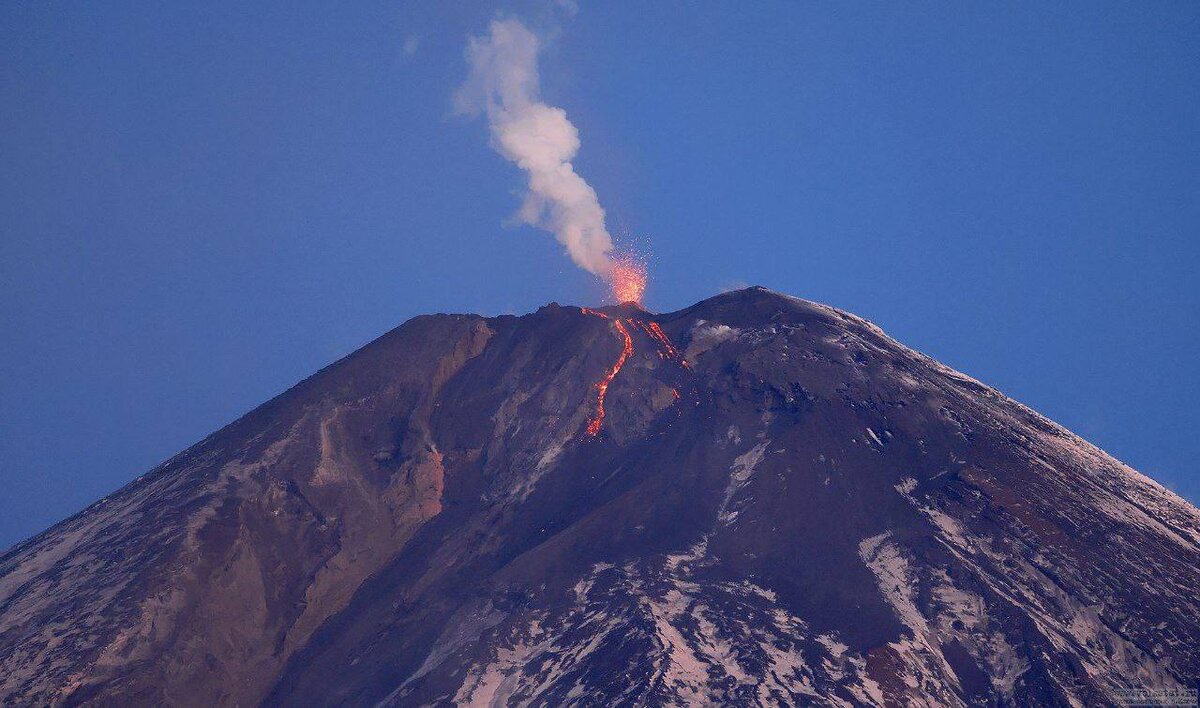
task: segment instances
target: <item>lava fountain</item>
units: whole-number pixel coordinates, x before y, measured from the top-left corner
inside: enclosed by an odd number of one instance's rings
[[[608,281],[612,298],[618,303],[624,303],[629,302],[640,303],[647,284],[647,267],[644,259],[633,252],[613,256],[608,277]]]

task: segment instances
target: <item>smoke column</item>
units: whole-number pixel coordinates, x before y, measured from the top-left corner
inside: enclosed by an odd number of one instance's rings
[[[622,277],[623,262],[612,258],[613,241],[605,226],[605,215],[594,189],[576,173],[571,162],[580,147],[578,133],[563,109],[540,102],[537,63],[540,40],[517,19],[493,20],[486,36],[470,38],[466,53],[471,74],[454,95],[455,109],[461,114],[487,116],[493,149],[528,173],[528,189],[517,217],[524,223],[552,232],[574,261],[580,267],[613,284]]]

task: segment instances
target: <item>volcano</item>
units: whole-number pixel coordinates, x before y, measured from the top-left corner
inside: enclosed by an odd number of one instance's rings
[[[899,344],[861,317],[757,287],[719,295],[672,314],[651,314],[631,304],[595,310],[551,304],[525,316],[438,315],[417,317],[301,383],[76,515],[0,555],[0,701],[7,705],[758,705],[1099,705],[1127,703],[1130,690],[1194,690],[1200,666],[1200,511],[1054,423],[996,391]]]

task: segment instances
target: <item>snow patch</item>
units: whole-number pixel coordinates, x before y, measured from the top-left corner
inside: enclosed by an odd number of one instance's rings
[[[719,523],[729,523],[736,519],[737,513],[728,511],[728,507],[736,494],[748,484],[757,466],[762,460],[770,443],[770,440],[764,440],[750,450],[737,457],[731,465],[731,474],[717,515]]]

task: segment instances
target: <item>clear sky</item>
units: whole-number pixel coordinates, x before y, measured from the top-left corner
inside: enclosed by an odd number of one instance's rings
[[[321,367],[416,314],[439,311],[528,312],[549,301],[593,304],[603,292],[546,233],[510,225],[524,184],[520,172],[489,148],[485,123],[453,116],[451,94],[466,77],[465,43],[497,17],[518,17],[543,36],[542,98],[565,109],[583,141],[575,166],[596,189],[614,235],[650,246],[655,256],[646,302],[652,310],[673,310],[738,284],[759,284],[865,315],[898,339],[1027,403],[1191,499],[1200,499],[1197,346],[1200,342],[1200,3],[601,3],[582,0],[574,15],[550,4],[400,3],[2,3],[0,20],[0,547],[15,542],[85,506]]]

